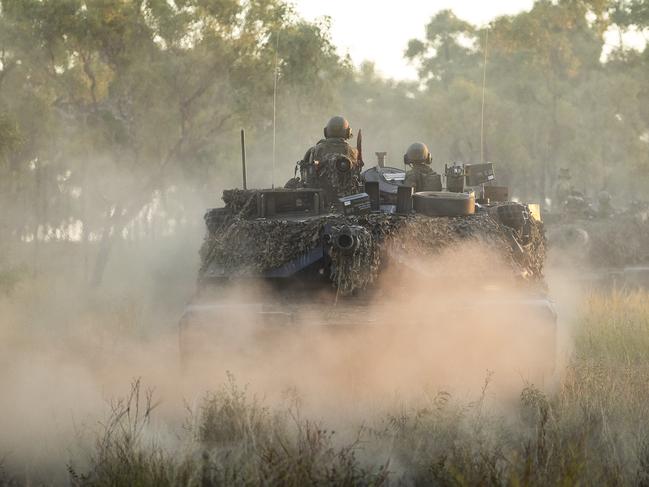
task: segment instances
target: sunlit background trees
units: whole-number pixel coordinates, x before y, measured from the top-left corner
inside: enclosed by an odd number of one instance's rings
[[[407,82],[382,78],[369,62],[356,69],[348,58],[340,57],[328,34],[328,21],[306,22],[283,0],[0,0],[0,239],[4,242],[74,241],[84,246],[91,268],[86,277],[99,282],[113,245],[117,241],[155,238],[201,225],[202,208],[219,205],[219,190],[240,184],[239,129],[247,129],[250,181],[255,187],[282,185],[292,174],[295,162],[319,137],[329,115],[344,113],[356,129],[363,127],[366,163],[372,162],[374,151],[387,150],[390,163],[399,167],[404,148],[415,139],[430,144],[436,170],[451,162],[477,162],[482,158],[497,163],[497,174],[517,196],[537,201],[549,200],[559,168],[570,166],[577,188],[593,195],[605,188],[620,205],[642,198],[649,181],[649,52],[620,47],[605,53],[605,34],[649,27],[649,3],[642,1],[575,0],[537,1],[531,11],[494,19],[485,30],[456,17],[450,10],[438,13],[426,25],[425,36],[404,46],[404,55],[418,67],[419,81]],[[485,47],[487,51],[484,146],[480,139]]]

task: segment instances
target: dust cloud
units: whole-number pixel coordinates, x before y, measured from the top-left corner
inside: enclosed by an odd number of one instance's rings
[[[161,403],[157,413],[159,435],[173,442],[173,431],[184,423],[187,407],[195,407],[206,392],[219,389],[229,374],[271,406],[280,406],[288,395],[299,398],[304,414],[341,428],[363,422],[444,391],[466,400],[475,399],[488,380],[488,395],[493,404],[505,405],[516,398],[527,381],[549,388],[555,375],[555,328],[543,298],[524,289],[503,262],[477,243],[467,243],[425,260],[412,261],[407,254],[395,254],[371,297],[343,299],[328,291],[313,297],[313,304],[289,308],[298,318],[290,321],[281,313],[263,327],[259,319],[260,304],[277,303],[274,294],[262,283],[236,285],[214,297],[221,318],[202,318],[209,326],[201,327],[201,313],[184,325],[189,331],[179,338],[177,325],[182,308],[149,319],[156,321],[145,333],[128,323],[151,311],[136,304],[150,289],[136,279],[137,289],[130,288],[110,305],[98,306],[92,293],[66,287],[64,277],[36,280],[2,303],[0,326],[0,456],[8,468],[16,468],[37,480],[43,471],[65,482],[67,464],[83,465],[110,409],[110,400],[125,393],[132,379],[139,377]]]

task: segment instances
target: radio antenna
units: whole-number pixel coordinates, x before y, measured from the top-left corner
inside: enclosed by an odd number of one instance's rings
[[[488,25],[485,29],[484,59],[483,68],[482,96],[481,120],[480,139],[480,157],[481,163],[484,163],[484,123],[485,103],[486,81],[487,58],[488,46],[488,34],[489,30]]]
[[[242,128],[240,132],[241,140],[241,145],[242,167],[242,179],[243,189],[247,191],[247,180],[246,157],[246,151],[245,134],[245,130]]]
[[[278,73],[278,61],[279,39],[279,29],[276,34],[276,44],[274,66],[274,74],[273,97],[273,131],[272,154],[272,178],[271,180],[272,186],[274,189],[275,177],[276,155],[276,115],[277,95]]]

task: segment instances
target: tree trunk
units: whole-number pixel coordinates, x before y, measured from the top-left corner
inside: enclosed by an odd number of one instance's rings
[[[113,214],[108,219],[106,226],[103,231],[95,264],[91,281],[91,286],[96,287],[101,284],[114,242],[124,225],[124,223],[118,224],[123,221],[122,208],[119,204],[114,208]]]

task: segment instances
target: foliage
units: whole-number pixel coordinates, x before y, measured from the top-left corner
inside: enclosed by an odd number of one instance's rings
[[[616,23],[623,26],[634,26],[642,28],[649,26],[649,4],[644,0],[618,0],[615,4],[613,12],[613,18]]]
[[[641,193],[648,182],[649,94],[646,85],[648,55],[621,47],[602,57],[607,33],[647,26],[645,0],[537,0],[530,11],[495,19],[486,26],[472,25],[445,9],[427,22],[424,38],[411,40],[403,54],[418,67],[419,81],[405,83],[383,78],[369,62],[356,69],[331,43],[328,20],[306,22],[283,0],[192,0],[162,1],[2,0],[0,10],[0,193],[2,238],[23,241],[74,240],[102,242],[96,251],[94,278],[99,283],[112,246],[121,239],[133,239],[178,230],[181,224],[199,219],[194,208],[215,205],[219,190],[239,184],[239,127],[247,128],[249,180],[255,186],[283,185],[296,161],[320,136],[324,121],[335,112],[344,114],[366,134],[366,151],[387,150],[395,162],[412,140],[423,140],[431,146],[437,171],[448,161],[470,163],[485,159],[498,163],[498,179],[521,198],[546,202],[561,167],[572,167],[579,188],[593,195],[606,188],[621,205]],[[481,117],[485,73],[484,131]]]
[[[167,219],[182,220],[186,216],[173,200],[178,187],[190,186],[208,193],[228,171],[228,164],[219,167],[215,161],[230,158],[236,147],[235,128],[245,126],[253,131],[266,129],[272,95],[274,36],[281,31],[289,47],[279,66],[284,90],[293,86],[308,87],[308,91],[330,92],[335,76],[321,77],[322,70],[341,71],[338,60],[321,26],[296,19],[287,5],[279,0],[262,0],[245,4],[234,0],[166,2],[118,1],[84,2],[79,0],[31,2],[4,1],[0,10],[1,50],[0,105],[6,113],[0,121],[0,148],[7,157],[0,192],[11,211],[6,218],[9,232],[19,239],[69,238],[70,223],[79,222],[81,235],[74,238],[109,240],[110,235],[122,235],[145,209],[161,199]],[[33,200],[32,210],[20,204],[7,204],[16,200]],[[17,146],[15,126],[24,141]]]
[[[644,89],[639,85],[641,78],[629,62],[601,62],[605,31],[612,26],[610,13],[614,5],[604,2],[540,1],[535,3],[531,11],[496,19],[480,31],[460,22],[448,12],[439,13],[428,25],[426,40],[412,41],[406,54],[419,66],[422,79],[429,80],[427,90],[430,100],[426,105],[444,117],[435,119],[429,130],[440,135],[433,146],[451,151],[442,155],[443,160],[475,161],[480,159],[480,112],[483,59],[487,50],[484,158],[498,163],[505,176],[522,195],[543,201],[561,167],[570,167],[581,176],[580,184],[594,193],[604,188],[623,198],[629,190],[639,191],[641,186],[630,188],[629,175],[643,179],[647,162],[646,122],[638,122],[645,109]]]
[[[227,385],[217,393],[205,396],[197,415],[190,415],[188,426],[190,436],[185,451],[170,453],[154,442],[146,441],[152,407],[151,395],[141,396],[139,381],[134,382],[129,396],[114,405],[112,414],[98,440],[89,471],[80,475],[72,466],[69,470],[73,485],[86,486],[154,485],[158,486],[187,485],[191,486],[272,485],[300,486],[307,485],[383,485],[387,478],[386,466],[364,467],[355,456],[358,443],[340,447],[334,445],[334,432],[321,429],[318,425],[301,419],[296,409],[290,409],[286,414],[272,413],[236,385],[231,376]]]

